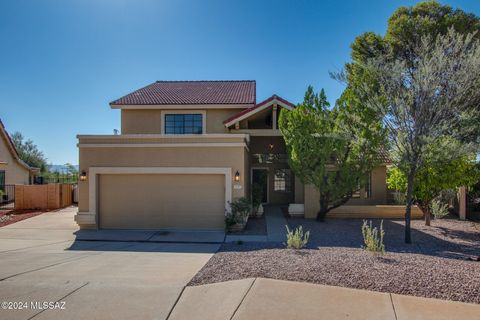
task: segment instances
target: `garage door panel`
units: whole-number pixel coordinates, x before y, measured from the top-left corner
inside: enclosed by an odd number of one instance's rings
[[[179,228],[208,229],[224,229],[224,222],[225,192],[224,190],[225,176],[218,174],[150,174],[146,175],[138,174],[104,174],[99,176],[99,219],[101,228],[144,229]]]

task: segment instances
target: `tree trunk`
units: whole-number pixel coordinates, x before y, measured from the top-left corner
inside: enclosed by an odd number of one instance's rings
[[[413,202],[413,185],[415,174],[416,168],[411,168],[408,176],[407,185],[406,203],[405,220],[405,243],[410,244],[411,242],[411,209]]]
[[[423,202],[419,202],[418,205],[420,209],[424,215],[425,224],[426,226],[430,226],[431,224],[431,215],[429,205],[430,201],[425,202],[421,201]]]
[[[425,219],[425,224],[426,226],[430,226],[431,224],[431,215],[429,205],[427,204],[424,211]]]
[[[325,220],[326,215],[328,211],[328,201],[324,200],[326,199],[321,198],[319,202],[320,206],[320,208],[318,212],[317,211],[317,216],[316,220],[322,222],[326,221]]]

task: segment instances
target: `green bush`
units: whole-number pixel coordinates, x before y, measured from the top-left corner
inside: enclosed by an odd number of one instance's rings
[[[309,231],[308,231],[304,233],[303,230],[302,226],[300,226],[292,231],[293,230],[290,230],[288,226],[286,226],[287,234],[286,233],[287,241],[287,248],[292,249],[300,249],[306,246],[308,242],[309,238]]]
[[[448,208],[449,208],[448,204],[445,204],[441,201],[437,199],[436,199],[432,201],[430,206],[431,212],[435,218],[435,219],[439,219],[444,217],[449,214],[449,212]]]
[[[363,248],[368,251],[372,252],[375,255],[381,255],[385,254],[385,247],[383,243],[383,240],[385,233],[383,229],[383,219],[381,222],[379,231],[376,227],[372,227],[372,220],[369,224],[364,219],[362,227],[362,232],[364,244]]]
[[[225,216],[225,224],[227,229],[236,224],[245,222],[251,211],[251,204],[249,199],[245,197],[236,199],[229,203],[231,209],[229,213],[228,211]]]
[[[244,218],[248,217],[251,211],[251,204],[249,199],[245,197],[241,197],[229,203],[231,209],[231,213],[236,216],[240,218]]]
[[[400,192],[394,192],[393,194],[394,204],[399,205],[405,205],[406,203],[406,197],[404,193]]]
[[[225,224],[227,229],[228,229],[240,221],[237,221],[237,217],[233,214],[231,212],[227,212],[225,216]]]

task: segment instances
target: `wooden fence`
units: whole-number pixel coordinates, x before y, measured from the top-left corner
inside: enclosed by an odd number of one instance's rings
[[[15,185],[15,209],[56,209],[68,206],[72,204],[72,184],[47,184],[45,185]]]

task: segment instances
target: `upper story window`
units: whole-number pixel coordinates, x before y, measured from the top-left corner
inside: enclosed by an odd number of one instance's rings
[[[165,134],[203,134],[203,114],[165,114]]]

